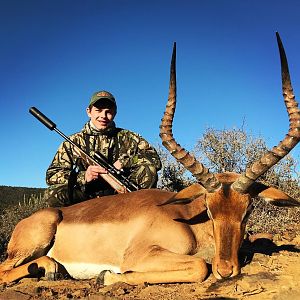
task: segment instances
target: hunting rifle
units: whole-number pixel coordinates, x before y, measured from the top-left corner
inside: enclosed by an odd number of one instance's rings
[[[108,162],[105,157],[100,153],[95,153],[93,157],[81,149],[79,145],[74,142],[57,128],[55,123],[53,122],[35,107],[31,107],[29,110],[30,113],[49,129],[52,131],[53,130],[63,137],[68,142],[75,147],[75,152],[86,162],[90,165],[97,165],[102,167],[106,169],[107,173],[103,174],[99,174],[107,183],[119,193],[123,193],[130,192],[138,190],[138,186],[133,183],[123,174],[121,170],[116,169],[113,165]]]

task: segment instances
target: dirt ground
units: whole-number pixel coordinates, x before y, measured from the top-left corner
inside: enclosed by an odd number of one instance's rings
[[[132,286],[122,283],[117,283],[106,287],[96,284],[96,280],[83,280],[79,281],[71,280],[49,281],[26,278],[15,284],[4,285],[0,285],[0,299],[7,300],[52,299],[81,299],[98,300],[121,299],[162,299],[166,300],[177,299],[252,299],[293,300],[300,299],[300,235],[288,236],[274,237],[272,242],[269,238],[258,237],[254,242],[246,242],[241,251],[241,260],[245,262],[240,275],[232,279],[227,280],[217,281],[211,273],[203,283],[177,284],[165,284],[151,285],[145,284],[136,286]]]

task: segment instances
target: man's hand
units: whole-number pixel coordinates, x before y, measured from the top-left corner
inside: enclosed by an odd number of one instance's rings
[[[122,165],[120,161],[118,160],[114,163],[114,167],[119,170],[121,170],[123,166]]]
[[[86,171],[85,174],[85,182],[87,183],[91,181],[99,178],[100,174],[107,174],[108,172],[106,169],[100,166],[89,166]],[[120,169],[123,167],[118,159],[114,164],[114,165],[116,169]]]
[[[89,166],[86,171],[85,174],[85,179],[86,183],[90,182],[91,181],[99,178],[100,174],[107,174],[107,170],[104,168],[100,166]]]

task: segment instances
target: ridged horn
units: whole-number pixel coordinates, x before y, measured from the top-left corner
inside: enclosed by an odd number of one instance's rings
[[[282,85],[283,95],[289,118],[289,130],[283,141],[282,141],[276,146],[265,154],[258,160],[251,164],[241,176],[233,183],[232,188],[241,193],[247,193],[248,188],[263,174],[283,158],[296,146],[300,139],[300,111],[292,89],[287,60],[284,48],[278,32],[276,32],[277,41],[279,50],[281,63]]]
[[[219,188],[221,184],[214,175],[215,174],[210,174],[208,169],[204,167],[204,165],[197,161],[196,158],[184,149],[177,143],[173,137],[172,128],[173,121],[176,105],[176,43],[174,43],[172,57],[171,62],[170,77],[169,92],[168,99],[164,115],[161,121],[160,130],[160,136],[162,140],[162,143],[164,146],[171,154],[179,162],[188,170],[189,170],[196,179],[206,188],[208,192],[213,192]]]

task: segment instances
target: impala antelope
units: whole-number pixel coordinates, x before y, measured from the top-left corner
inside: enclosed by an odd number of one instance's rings
[[[240,273],[238,254],[243,238],[248,215],[251,210],[253,198],[259,196],[275,205],[288,206],[299,206],[299,202],[278,189],[261,184],[256,180],[292,150],[300,140],[300,113],[292,89],[286,57],[279,35],[277,37],[281,61],[283,94],[289,118],[290,127],[287,134],[281,142],[246,169],[244,174],[227,173],[213,174],[175,141],[172,132],[172,125],[176,101],[176,76],[175,63],[176,49],[174,44],[172,59],[168,102],[160,128],[160,134],[163,144],[178,161],[197,178],[197,183],[177,193],[155,189],[145,190],[93,199],[64,208],[47,208],[36,212],[16,225],[7,249],[7,258],[0,266],[0,282],[12,282],[27,276],[40,276],[42,272],[48,279],[57,279],[59,273],[65,273],[76,279],[85,279],[97,277],[99,281],[106,285],[121,281],[129,284],[203,281],[208,273],[206,262],[199,253],[213,245],[215,254],[212,263],[212,271],[217,279],[232,277]]]

